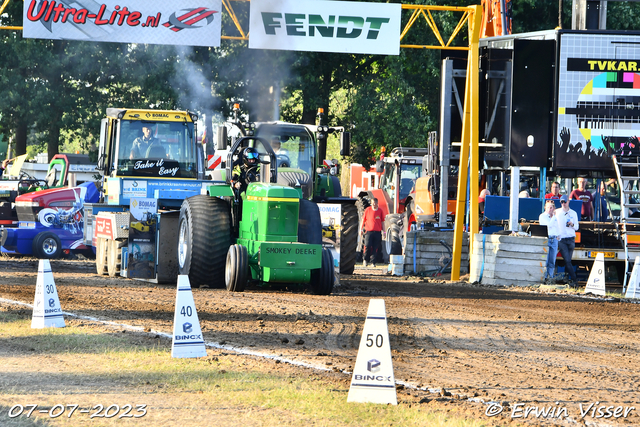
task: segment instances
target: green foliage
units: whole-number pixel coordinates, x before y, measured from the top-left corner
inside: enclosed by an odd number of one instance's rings
[[[46,144],[44,143],[38,143],[36,144],[32,144],[28,146],[27,147],[26,151],[27,157],[27,159],[34,159],[38,154],[42,152],[46,152]]]
[[[622,2],[607,2],[607,29],[614,30],[636,30],[640,29],[640,3],[628,1]]]
[[[402,52],[399,57],[387,57],[378,62],[369,80],[352,91],[350,107],[348,117],[354,125],[352,139],[357,142],[354,146],[353,160],[368,167],[380,152],[380,147],[385,146],[387,150],[400,145],[416,147],[426,146],[429,132],[434,126],[429,117],[429,101],[418,95],[411,83],[411,73],[407,69],[406,57]]]

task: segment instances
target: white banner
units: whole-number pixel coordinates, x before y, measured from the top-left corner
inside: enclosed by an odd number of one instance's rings
[[[311,0],[250,0],[250,30],[249,47],[256,49],[293,50],[306,51],[398,55],[400,46],[401,4]]]
[[[207,46],[216,47],[220,45],[221,33],[221,0],[183,0],[179,2],[150,0],[109,0],[98,2],[91,0],[66,0],[62,1],[50,0],[24,0],[23,38],[31,38],[92,41],[99,42],[146,43],[153,44]]]

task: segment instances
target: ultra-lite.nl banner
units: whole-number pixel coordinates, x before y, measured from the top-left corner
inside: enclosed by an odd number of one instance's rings
[[[250,27],[249,48],[261,49],[290,50],[351,53],[398,55],[400,46],[401,4],[394,4],[336,1],[308,0],[250,0]]]
[[[113,42],[203,46],[219,47],[221,36],[221,0],[182,0],[178,1],[136,0],[108,0],[104,1],[82,0],[65,1],[49,0],[24,0],[23,38],[31,38],[92,41],[97,42]]]

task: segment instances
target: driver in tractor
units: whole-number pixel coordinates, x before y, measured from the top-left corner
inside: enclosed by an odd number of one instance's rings
[[[273,137],[271,142],[271,146],[273,150],[276,155],[278,167],[283,167],[285,168],[290,167],[290,161],[288,155],[289,154],[288,150],[281,148],[281,142],[279,137]]]
[[[158,149],[159,150],[163,149],[162,146],[157,138],[153,136],[153,132],[152,125],[147,124],[143,124],[142,129],[143,137],[138,137],[133,141],[133,145],[130,154],[130,159],[138,159],[146,157],[165,157],[163,156],[151,156],[150,151]]]
[[[241,193],[246,190],[249,183],[259,181],[259,153],[254,147],[248,147],[243,149],[239,159],[237,160],[232,173],[232,182],[233,188],[237,190]]]

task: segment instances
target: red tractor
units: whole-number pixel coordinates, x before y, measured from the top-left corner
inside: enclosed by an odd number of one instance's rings
[[[358,200],[356,204],[361,218],[365,209],[369,206],[372,198],[377,198],[380,206],[386,216],[384,227],[386,244],[386,250],[388,254],[401,254],[405,212],[414,208],[415,188],[416,180],[423,175],[423,158],[429,151],[425,148],[412,148],[398,147],[391,150],[390,154],[378,161],[376,165],[376,171],[380,176],[378,188],[361,191],[357,196]],[[357,251],[361,251],[361,241]]]

